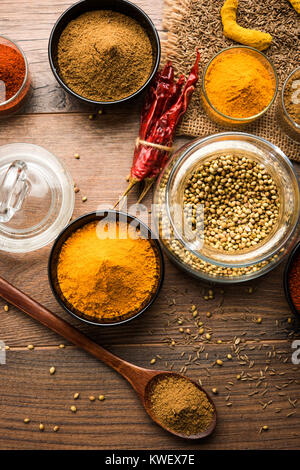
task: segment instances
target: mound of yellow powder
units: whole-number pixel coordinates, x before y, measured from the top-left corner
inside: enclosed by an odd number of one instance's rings
[[[220,54],[213,60],[206,73],[205,80],[205,88],[207,96],[213,106],[220,112],[230,117],[237,118],[246,118],[258,114],[268,106],[273,97],[276,85],[273,72],[267,62],[262,59],[254,52],[242,48],[229,50]]]
[[[156,287],[159,274],[159,268],[156,255],[149,240],[137,237],[134,229],[125,223],[109,223],[105,225],[98,222],[92,222],[79,229],[71,236],[67,240],[62,247],[58,262],[57,275],[61,291],[66,300],[76,309],[83,314],[96,319],[116,320],[133,315],[139,311],[150,299],[151,295]]]

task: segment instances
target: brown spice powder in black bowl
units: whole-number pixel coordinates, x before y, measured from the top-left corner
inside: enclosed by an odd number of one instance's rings
[[[107,104],[118,103],[132,98],[142,92],[144,88],[148,85],[156,72],[160,62],[160,45],[158,33],[149,17],[137,6],[126,0],[102,0],[98,1],[90,0],[84,0],[74,5],[64,12],[57,22],[52,31],[49,42],[49,59],[52,70],[56,78],[65,90],[85,102],[95,104]]]

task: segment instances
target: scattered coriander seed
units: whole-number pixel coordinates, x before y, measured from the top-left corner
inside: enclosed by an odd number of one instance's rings
[[[222,344],[222,340],[220,338],[218,341],[217,339],[217,344]]]
[[[39,428],[40,431],[44,431],[45,428],[43,423],[40,423]]]
[[[257,323],[260,324],[262,323],[262,318],[260,317],[258,318],[257,319]]]
[[[182,320],[178,320],[178,324],[181,325],[183,324],[183,321]]]
[[[175,341],[173,339],[171,342],[171,346],[175,346]]]
[[[99,395],[98,399],[100,400],[98,401],[104,401],[105,400],[105,396],[103,395]]]
[[[253,293],[253,287],[249,287],[248,289],[248,293],[251,294]]]
[[[241,375],[238,374],[236,377],[237,380],[241,380]]]
[[[191,310],[192,312],[196,310],[196,306],[194,305],[192,305]]]
[[[212,388],[212,393],[214,394],[218,394],[218,389],[216,388]]]
[[[198,324],[199,327],[202,327],[203,326],[203,322],[201,320]]]
[[[80,192],[80,190],[77,186],[75,187],[74,188],[74,192],[76,193]]]
[[[75,160],[76,159],[80,159],[80,155],[77,153],[75,154],[74,155]]]
[[[25,424],[29,424],[31,420],[29,419],[31,418],[25,418],[24,421]]]
[[[187,335],[188,334],[192,333],[191,332],[191,331],[188,327],[186,330]]]
[[[94,400],[95,402],[95,396],[89,396],[89,400],[93,402]]]
[[[154,357],[152,360],[151,358],[150,364],[152,365],[156,363],[156,359]]]
[[[210,318],[211,316],[211,312],[207,312],[207,315],[206,313],[207,318]]]
[[[4,349],[7,351],[11,349],[10,348],[7,344]]]
[[[198,312],[199,311],[195,310],[192,315],[194,318],[197,317],[198,313]]]
[[[181,326],[179,329],[180,334],[181,333],[185,332],[184,331],[184,330]]]
[[[74,414],[75,412],[76,414],[77,410],[76,406],[72,405],[70,408],[70,409]]]
[[[77,391],[73,396],[74,400],[77,400],[79,397],[80,395]]]
[[[59,425],[58,427],[57,425],[53,427],[53,431],[56,432],[60,431],[59,430]]]
[[[101,109],[99,109],[97,113],[99,114],[97,115],[102,115],[103,114],[103,110]]]
[[[207,340],[210,340],[211,338],[211,336],[208,332],[205,336]]]
[[[262,428],[263,431],[266,431],[270,428],[266,425],[264,425]]]
[[[231,354],[227,354],[227,358],[230,360],[232,360],[232,355]]]
[[[52,366],[52,368],[51,366],[49,370],[50,374],[51,375],[55,374],[56,370],[55,367]]]
[[[86,202],[87,201],[87,197],[85,196],[83,197],[82,198],[82,202]]]
[[[4,305],[4,311],[7,312],[9,311],[9,306],[8,305]]]
[[[34,350],[34,345],[30,344],[26,347],[30,350]]]
[[[289,317],[288,320],[287,320],[289,324],[292,323],[292,318]]]
[[[204,328],[200,328],[199,331],[199,333],[201,336],[204,332]]]
[[[216,362],[217,365],[222,366],[223,365],[223,361],[219,359],[217,359]]]
[[[64,349],[65,347],[65,345],[64,344],[60,344],[59,347],[60,349]]]
[[[88,116],[89,120],[93,120],[95,116],[92,114],[91,114]]]

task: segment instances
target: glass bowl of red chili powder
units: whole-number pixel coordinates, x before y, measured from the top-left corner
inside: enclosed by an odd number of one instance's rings
[[[290,255],[285,269],[284,276],[284,288],[287,300],[289,304],[292,311],[296,314],[300,315],[300,241],[294,248]]]
[[[30,89],[30,78],[28,64],[26,57],[20,47],[13,41],[3,36],[0,36],[0,117],[2,118],[17,112],[24,105]]]

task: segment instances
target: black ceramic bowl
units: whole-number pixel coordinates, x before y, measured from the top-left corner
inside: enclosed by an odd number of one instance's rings
[[[285,269],[284,274],[284,289],[286,298],[291,309],[294,314],[299,315],[300,312],[298,311],[294,305],[290,292],[289,287],[289,282],[288,284],[290,270],[297,255],[299,255],[300,251],[300,241],[299,244],[298,242],[289,256]]]
[[[156,299],[158,295],[162,285],[164,277],[164,261],[160,245],[149,228],[141,221],[137,218],[123,212],[111,210],[107,210],[100,212],[92,212],[80,217],[67,226],[60,234],[56,240],[52,248],[49,259],[48,268],[48,275],[51,288],[59,304],[70,314],[78,319],[90,324],[100,326],[106,326],[119,325],[137,317],[146,311],[153,303]],[[126,317],[116,318],[114,322],[97,321],[94,317],[92,318],[77,310],[64,298],[59,285],[57,277],[57,265],[62,246],[67,239],[77,230],[90,222],[104,220],[102,219],[120,221],[126,223],[133,223],[135,228],[140,231],[141,235],[148,239],[151,244],[156,256],[158,262],[159,270],[157,281],[154,289],[150,297],[140,310]]]
[[[139,95],[147,88],[159,67],[161,51],[159,35],[153,23],[147,14],[140,8],[127,0],[82,0],[70,7],[60,16],[53,28],[49,38],[48,51],[50,66],[55,77],[59,84],[71,95],[81,100],[82,102],[101,106],[122,103]],[[106,102],[97,101],[89,99],[77,94],[68,87],[60,77],[57,65],[57,51],[59,39],[63,31],[70,21],[76,18],[86,12],[96,10],[106,10],[115,11],[126,15],[137,21],[144,29],[147,33],[152,45],[153,53],[153,69],[151,74],[148,79],[142,87],[134,93],[122,99],[113,101]]]

